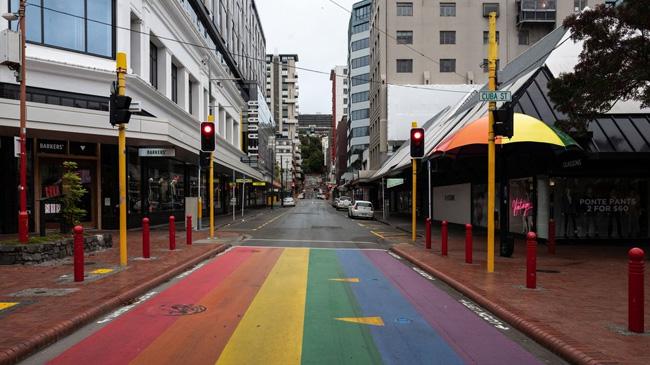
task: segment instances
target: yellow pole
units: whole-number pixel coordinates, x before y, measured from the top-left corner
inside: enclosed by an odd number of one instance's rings
[[[494,123],[494,117],[493,112],[496,108],[496,102],[489,102],[489,118],[488,141],[488,184],[487,229],[487,272],[490,273],[494,272],[494,249],[495,227],[494,213],[495,209],[495,146]],[[496,13],[492,11],[489,15],[489,36],[488,59],[489,81],[488,90],[492,91],[496,91],[496,68],[497,54],[496,31]]]
[[[209,233],[210,239],[214,239],[214,169],[213,156],[213,152],[210,152],[209,162],[210,160],[209,169],[209,197],[210,203],[209,201],[210,219],[210,226]],[[208,122],[214,123],[215,119],[214,115],[208,115]]]
[[[127,250],[127,231],[126,208],[126,138],[125,131],[126,127],[124,123],[119,124],[118,158],[119,178],[119,210],[120,214],[119,221],[119,230],[120,266],[126,266],[128,261]],[[122,52],[117,52],[117,63],[118,95],[124,96],[126,91],[126,82],[125,77],[127,70],[126,57],[126,53]]]
[[[412,241],[416,242],[416,225],[417,227],[416,218],[416,210],[417,176],[417,163],[416,159],[412,159]],[[417,122],[412,122],[412,128],[417,128]]]

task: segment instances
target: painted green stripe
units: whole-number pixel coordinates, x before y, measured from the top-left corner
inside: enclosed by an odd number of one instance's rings
[[[360,317],[365,316],[361,312],[350,287],[352,285],[363,285],[363,283],[353,283],[333,281],[329,279],[346,277],[339,263],[335,250],[310,250],[306,305],[304,326],[302,356],[302,364],[378,364],[382,362],[367,325],[350,323],[334,320],[338,317]]]

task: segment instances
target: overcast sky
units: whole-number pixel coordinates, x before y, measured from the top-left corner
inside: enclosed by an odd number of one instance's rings
[[[327,0],[255,0],[266,39],[267,53],[281,53],[298,54],[299,58],[298,66],[327,72],[327,74],[320,74],[298,69],[300,93],[299,98],[300,112],[304,114],[313,113],[331,114],[331,85],[329,79],[329,72],[335,65],[343,65],[347,63],[347,30],[350,14]],[[333,0],[349,9],[358,0]]]

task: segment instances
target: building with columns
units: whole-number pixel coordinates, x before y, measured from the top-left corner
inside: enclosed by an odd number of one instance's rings
[[[242,113],[246,110],[248,83],[254,82],[263,90],[265,86],[265,39],[254,1],[198,0],[77,0],[41,7],[41,1],[29,2],[27,10],[27,104],[28,208],[30,212],[30,230],[53,226],[57,220],[56,199],[64,160],[77,162],[82,183],[88,192],[81,204],[87,213],[82,222],[87,228],[112,229],[118,225],[117,130],[109,124],[108,99],[115,74],[117,52],[126,52],[128,63],[126,94],[140,103],[142,111],[132,116],[126,130],[127,144],[127,207],[130,227],[139,226],[142,216],[149,216],[153,224],[164,222],[170,214],[185,215],[185,199],[200,196],[207,202],[206,174],[199,171],[200,123],[213,113],[217,126],[217,151],[214,155],[216,211],[222,213],[234,208],[228,204],[233,194],[240,196],[241,185],[229,186],[233,179],[244,177],[262,180],[266,176],[256,168],[243,163]],[[12,70],[0,65],[0,160],[5,169],[0,180],[7,187],[18,186],[18,160],[14,155],[14,138],[18,135],[19,115],[19,85]],[[16,232],[17,194],[3,194],[0,198],[0,233]],[[0,13],[17,11],[18,0],[0,2]],[[247,187],[247,206],[255,203],[263,193]],[[17,27],[17,22],[0,22],[0,30]],[[45,202],[49,202],[47,214],[41,212]]]

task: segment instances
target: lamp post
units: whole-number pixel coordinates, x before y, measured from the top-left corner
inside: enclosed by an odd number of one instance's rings
[[[18,234],[20,243],[27,243],[29,238],[29,216],[27,210],[27,164],[26,141],[26,47],[25,14],[26,0],[20,0],[19,5],[18,13],[6,13],[2,15],[5,20],[12,21],[19,20],[20,47],[21,51],[20,70],[20,121],[19,132],[20,154],[20,182],[18,187],[19,195]]]

